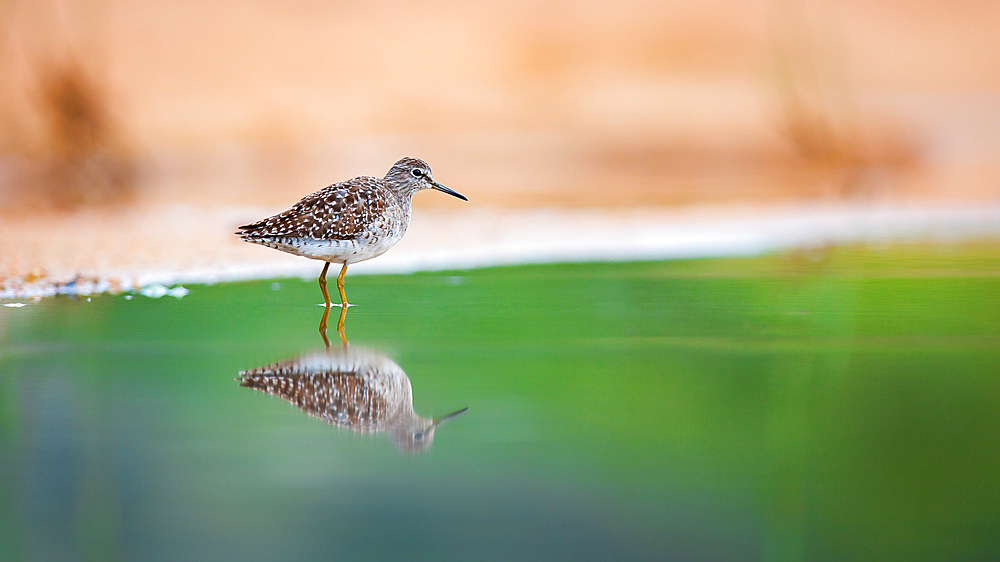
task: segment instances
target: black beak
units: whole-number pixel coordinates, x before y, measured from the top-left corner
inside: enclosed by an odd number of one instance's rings
[[[437,417],[433,419],[433,425],[436,426],[465,412],[469,409],[466,407],[441,417]]]
[[[457,192],[452,190],[441,184],[435,181],[431,180],[430,182],[433,188],[468,202],[468,200],[466,197]]]

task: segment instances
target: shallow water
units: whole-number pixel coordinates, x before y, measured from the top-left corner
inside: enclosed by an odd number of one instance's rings
[[[238,373],[323,350],[316,283],[285,280],[195,287],[183,299],[112,296],[47,299],[22,308],[0,308],[0,559],[513,559],[884,560],[997,559],[1000,554],[1000,256],[995,245],[833,249],[752,259],[534,266],[399,276],[348,277],[350,347],[397,364],[412,386],[412,408],[422,419],[470,408],[437,428],[430,446],[410,452],[385,432],[360,433],[308,415],[284,399],[239,385]]]

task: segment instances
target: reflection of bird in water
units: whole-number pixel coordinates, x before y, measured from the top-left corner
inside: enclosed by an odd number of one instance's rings
[[[326,262],[318,281],[327,306],[331,304],[326,287],[326,274],[331,262],[344,264],[336,281],[342,306],[347,306],[344,279],[348,265],[377,257],[397,243],[406,232],[410,219],[412,196],[422,189],[435,189],[467,201],[466,197],[436,182],[427,163],[416,158],[403,158],[394,164],[383,179],[364,176],[331,185],[304,198],[289,209],[277,215],[239,227],[242,240],[280,250],[285,252]]]
[[[358,432],[386,432],[400,450],[415,451],[425,449],[432,443],[436,427],[444,421],[464,412],[467,408],[433,419],[422,418],[413,412],[410,381],[404,371],[393,361],[384,355],[373,351],[351,347],[328,349],[254,369],[242,371],[237,379],[241,386],[256,389],[285,399],[310,415],[335,425],[349,428]]]

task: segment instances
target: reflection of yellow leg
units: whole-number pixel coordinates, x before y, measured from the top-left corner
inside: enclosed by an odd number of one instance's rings
[[[325,264],[321,274],[319,278],[319,284],[322,293],[324,297],[325,304],[328,308],[331,304],[331,302],[327,291],[326,274],[330,265],[330,262],[325,262]],[[339,277],[338,279],[338,284],[341,284]],[[343,296],[343,289],[341,289],[341,293]]]
[[[337,331],[343,344],[348,344],[344,327],[348,305],[344,288],[344,280],[347,268],[347,263],[344,263],[340,273],[337,278],[337,285],[341,300],[341,310],[337,325]],[[319,331],[327,348],[331,345],[326,334],[328,320],[331,304],[327,290],[326,283],[326,274],[329,268],[330,262],[326,262],[319,279],[319,284],[325,300],[325,309],[319,327]]]
[[[321,321],[319,327],[319,331],[326,347],[329,348],[330,344],[326,334],[327,330],[327,326],[328,318],[330,311],[330,306],[325,306]],[[341,318],[341,324],[343,321],[343,314]],[[340,331],[340,327],[338,325],[338,331]]]
[[[340,337],[343,345],[346,347],[348,343],[344,326],[347,312],[348,308],[347,306],[342,306],[339,318],[337,325],[337,330]],[[329,347],[329,343],[327,343],[327,347]]]
[[[345,261],[340,273],[337,278],[337,285],[338,289],[341,299],[341,306],[344,307],[348,306],[346,295],[344,287],[344,279],[346,274],[347,268],[347,264]]]

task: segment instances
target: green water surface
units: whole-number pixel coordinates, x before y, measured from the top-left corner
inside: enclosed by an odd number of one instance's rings
[[[401,452],[384,434],[359,434],[308,416],[283,399],[237,385],[238,372],[321,349],[319,291],[314,281],[284,280],[193,287],[184,299],[113,296],[47,299],[0,312],[0,560],[995,560],[1000,559],[1000,252],[995,244],[830,249],[745,259],[531,266],[420,274],[348,277],[350,345],[375,349],[396,361],[412,382],[414,411],[428,418],[468,406],[468,412],[439,427],[432,446],[420,453]]]

